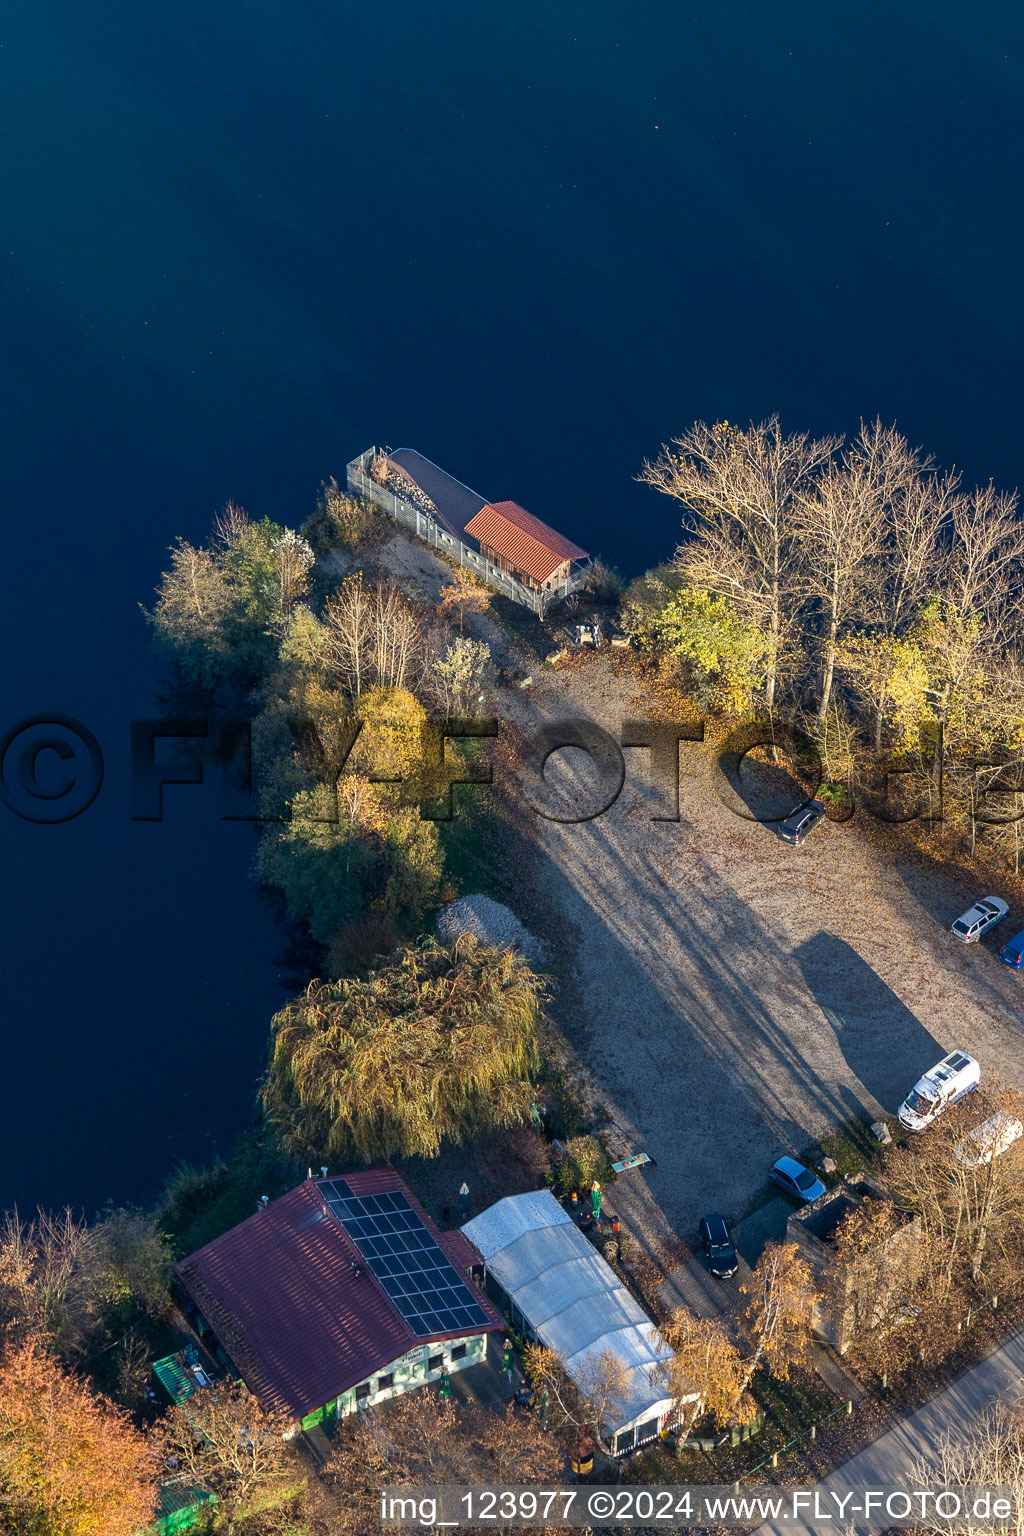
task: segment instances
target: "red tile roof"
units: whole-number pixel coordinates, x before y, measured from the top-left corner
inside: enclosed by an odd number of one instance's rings
[[[472,1335],[478,1328],[418,1337],[405,1321],[319,1194],[319,1180],[308,1180],[175,1266],[181,1281],[245,1381],[265,1406],[299,1419],[421,1344]],[[357,1197],[394,1190],[403,1194],[462,1275],[479,1257],[460,1233],[440,1233],[393,1168],[341,1175]],[[490,1303],[473,1287],[474,1298],[492,1319],[491,1330],[503,1325]]]
[[[587,553],[514,502],[505,501],[485,505],[466,525],[465,532],[538,582],[546,581],[564,561],[586,558]]]

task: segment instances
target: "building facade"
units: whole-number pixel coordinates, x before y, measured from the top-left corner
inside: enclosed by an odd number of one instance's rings
[[[305,1428],[382,1402],[479,1362],[485,1357],[487,1333],[502,1330],[500,1315],[471,1279],[479,1257],[458,1232],[440,1233],[393,1168],[309,1179],[177,1265],[178,1279],[192,1302],[202,1337],[213,1335],[220,1352],[267,1410],[288,1415],[295,1428]]]

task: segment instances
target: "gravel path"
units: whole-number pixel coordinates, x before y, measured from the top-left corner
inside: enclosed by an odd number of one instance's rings
[[[741,819],[717,798],[706,743],[681,746],[681,820],[652,822],[646,750],[626,749],[626,784],[615,806],[598,818],[570,825],[536,819],[544,898],[576,937],[551,1011],[610,1097],[620,1134],[658,1160],[641,1178],[677,1232],[690,1239],[701,1213],[714,1208],[736,1221],[764,1184],[766,1167],[781,1153],[796,1153],[848,1118],[892,1113],[919,1074],[953,1046],[967,1046],[991,1070],[1024,1087],[1020,1021],[1021,980],[995,961],[1002,930],[987,944],[965,949],[949,936],[948,924],[976,895],[890,838],[828,823],[797,850],[780,842],[771,828]],[[591,719],[618,737],[623,719],[642,714],[628,684],[598,654],[584,671],[542,669],[530,694],[504,693],[501,710],[528,736],[557,718]],[[594,788],[590,759],[572,747],[550,758],[546,778],[582,805]],[[536,916],[522,912],[525,924],[540,933]]]

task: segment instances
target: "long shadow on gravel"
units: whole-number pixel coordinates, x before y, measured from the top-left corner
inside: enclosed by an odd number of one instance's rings
[[[847,942],[824,930],[792,951],[807,985],[835,1034],[839,1048],[850,1070],[885,1110],[893,1114],[912,1084],[945,1053],[943,1047],[913,1013]]]

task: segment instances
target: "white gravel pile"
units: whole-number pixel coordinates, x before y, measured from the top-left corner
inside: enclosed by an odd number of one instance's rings
[[[440,941],[450,944],[464,934],[472,934],[481,942],[497,948],[515,947],[530,963],[544,964],[548,956],[548,946],[529,932],[509,908],[480,893],[465,896],[443,907],[437,915],[437,930]]]

